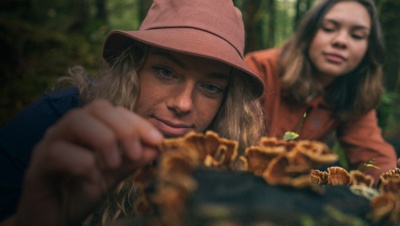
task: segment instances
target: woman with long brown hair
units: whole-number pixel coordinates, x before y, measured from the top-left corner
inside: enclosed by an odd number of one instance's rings
[[[245,59],[252,70],[264,79],[266,86],[266,92],[262,98],[262,103],[266,112],[266,124],[268,135],[283,138],[285,134],[294,136],[298,135],[298,139],[309,139],[329,142],[335,136],[343,148],[350,169],[359,169],[373,176],[378,183],[380,173],[396,167],[396,155],[393,147],[383,139],[379,128],[375,109],[379,103],[383,89],[381,81],[384,50],[383,38],[376,8],[372,0],[322,0],[308,12],[290,39],[281,47],[249,53]],[[376,167],[364,167],[368,163],[372,163]]]

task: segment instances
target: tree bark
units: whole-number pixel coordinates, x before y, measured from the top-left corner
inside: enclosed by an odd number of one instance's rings
[[[102,24],[107,24],[108,18],[108,14],[106,8],[106,4],[105,0],[95,0],[95,5],[97,10],[96,12],[95,19],[99,21],[101,21]]]
[[[257,49],[257,45],[256,26],[256,22],[257,24],[256,18],[258,7],[260,3],[256,0],[248,0],[250,1],[245,1],[244,9],[245,13],[244,22],[245,23],[246,41],[245,45],[246,47],[246,52],[251,51]]]
[[[268,36],[267,42],[266,45],[269,48],[275,46],[275,42],[276,22],[276,13],[275,0],[270,0],[268,1],[269,17]]]
[[[69,31],[74,32],[83,33],[81,34],[86,34],[86,29],[89,22],[90,17],[89,14],[89,4],[88,0],[80,0],[75,2],[76,6],[75,4],[76,9],[75,13],[75,17],[74,21],[69,28]]]
[[[388,91],[400,93],[400,66],[399,62],[400,56],[400,34],[399,29],[400,21],[400,17],[398,13],[400,10],[400,1],[386,0],[380,0],[379,8],[380,12],[380,16],[382,27],[385,39],[386,51],[385,61],[383,69],[384,69],[384,82],[385,86]]]

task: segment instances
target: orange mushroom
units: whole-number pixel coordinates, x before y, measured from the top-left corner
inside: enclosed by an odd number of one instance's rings
[[[310,179],[311,183],[316,184],[318,184],[323,185],[328,184],[328,172],[326,172],[318,170],[312,169],[310,172]]]
[[[363,185],[368,187],[372,187],[374,184],[374,178],[370,175],[368,175],[358,170],[352,170],[351,172],[350,170],[350,174],[351,180],[353,185]]]
[[[272,159],[279,155],[277,152],[271,151],[271,149],[263,149],[257,146],[253,146],[246,149],[244,157],[247,161],[247,167],[248,171],[253,173],[257,176],[261,176],[263,173],[267,168]]]
[[[332,166],[334,167],[330,167],[327,169],[328,173],[328,184],[333,185],[350,185],[351,183],[351,179],[350,175],[344,168],[340,167]]]

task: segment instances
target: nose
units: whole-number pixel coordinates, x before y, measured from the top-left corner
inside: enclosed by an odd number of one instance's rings
[[[334,47],[340,48],[342,49],[346,48],[348,43],[349,35],[346,31],[339,31],[333,38],[333,43],[332,43]]]
[[[180,116],[189,114],[192,110],[193,106],[193,96],[195,85],[190,83],[184,83],[174,89],[173,93],[169,99],[167,103],[167,107],[176,114]]]

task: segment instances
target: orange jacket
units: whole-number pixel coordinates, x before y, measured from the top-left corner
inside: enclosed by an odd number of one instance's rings
[[[364,167],[362,171],[374,176],[376,183],[381,173],[396,168],[396,162],[397,158],[393,147],[382,138],[381,129],[379,128],[375,110],[370,111],[364,116],[355,121],[345,123],[341,121],[336,117],[332,116],[332,108],[324,102],[322,97],[317,98],[310,103],[300,107],[294,107],[290,106],[280,99],[280,85],[277,66],[279,53],[279,49],[275,48],[248,53],[244,58],[249,67],[259,76],[263,79],[266,85],[266,90],[261,100],[266,112],[266,123],[268,136],[274,136],[281,139],[286,131],[297,131],[303,121],[303,125],[299,131],[299,139],[317,140],[326,142],[334,134],[344,149],[350,169],[357,169],[370,160],[374,159],[373,164],[381,168]],[[303,119],[303,115],[307,110],[307,116]]]

